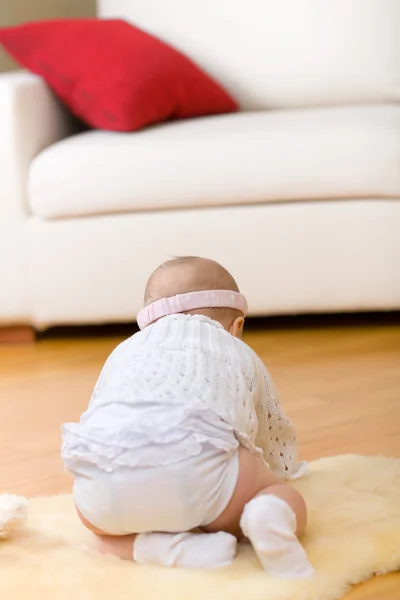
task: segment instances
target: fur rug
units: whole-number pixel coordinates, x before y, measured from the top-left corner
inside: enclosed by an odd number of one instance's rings
[[[224,597],[233,600],[335,600],[341,598],[348,587],[377,573],[386,573],[400,568],[400,460],[354,456],[340,456],[319,460],[311,464],[311,475],[295,484],[305,496],[309,507],[309,528],[304,544],[317,573],[311,580],[295,582],[277,580],[264,573],[249,546],[242,546],[233,566],[213,571],[178,570],[139,566],[110,557],[103,557],[96,552],[93,537],[78,523],[70,495],[33,499],[29,504],[29,521],[25,527],[8,539],[0,541],[0,597],[18,600],[118,600],[129,598],[160,600],[219,600]]]

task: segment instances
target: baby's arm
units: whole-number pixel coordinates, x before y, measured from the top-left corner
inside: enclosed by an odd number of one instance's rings
[[[279,396],[268,372],[260,359],[256,356],[256,369],[257,373],[256,386],[256,403],[255,407],[258,419],[258,428],[255,445],[263,450],[265,461],[274,472],[285,479],[298,479],[308,472],[307,463],[298,461],[297,454],[297,440],[296,431],[291,421],[287,418],[280,405]]]

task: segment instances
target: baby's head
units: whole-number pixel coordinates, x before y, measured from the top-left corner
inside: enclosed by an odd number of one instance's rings
[[[218,263],[212,260],[189,256],[174,259],[163,264],[155,270],[148,280],[145,291],[144,304],[147,306],[159,300],[193,292],[225,290],[238,293],[239,289],[232,275]],[[187,314],[198,314],[206,316],[222,324],[224,328],[236,337],[241,337],[244,323],[244,313],[235,308],[217,307],[211,307],[183,311]]]

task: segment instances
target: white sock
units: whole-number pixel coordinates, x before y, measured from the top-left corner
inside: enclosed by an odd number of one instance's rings
[[[223,532],[213,534],[199,533],[181,533],[177,534],[165,533],[151,533],[139,534],[135,541],[133,555],[134,561],[140,564],[159,565],[170,567],[203,568],[213,568],[226,566],[232,563],[236,555],[237,541],[235,537]]]
[[[0,538],[4,538],[9,536],[26,522],[27,518],[27,501],[25,498],[13,495],[5,494],[0,496]]]
[[[261,495],[250,501],[245,507],[241,519],[241,527],[245,536],[249,538],[260,561],[265,571],[277,577],[284,578],[306,578],[311,576],[314,572],[303,548],[296,536],[296,515],[286,502],[272,495]]]

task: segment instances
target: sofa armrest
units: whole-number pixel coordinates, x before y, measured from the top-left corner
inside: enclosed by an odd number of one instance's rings
[[[27,260],[28,250],[27,227],[28,214],[27,189],[27,180],[30,163],[37,154],[50,145],[74,132],[76,126],[73,117],[62,107],[41,78],[24,71],[0,75],[0,327],[4,324],[23,324],[30,323],[30,301],[27,283]]]
[[[16,221],[27,216],[28,212],[26,193],[27,187],[27,177],[30,164],[37,154],[52,144],[73,133],[76,129],[76,123],[74,119],[60,103],[42,79],[35,75],[22,71],[0,75],[0,225],[9,220]]]

